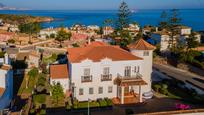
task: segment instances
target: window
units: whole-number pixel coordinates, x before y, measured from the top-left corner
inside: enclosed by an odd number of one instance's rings
[[[79,95],[83,95],[83,89],[81,87],[79,90]]]
[[[137,73],[141,72],[140,71],[140,66],[138,66]]]
[[[125,69],[124,76],[129,77],[131,76],[131,66],[126,66]]]
[[[90,76],[90,68],[85,68],[84,71],[84,76]]]
[[[93,88],[89,88],[89,94],[93,94],[94,89]]]
[[[100,94],[104,93],[103,92],[103,87],[99,87],[98,92]]]
[[[144,51],[143,56],[149,56],[149,51]]]
[[[134,67],[134,72],[137,73],[137,66]]]
[[[104,69],[103,67],[103,75],[109,75],[110,70],[109,67],[105,67]]]
[[[112,91],[113,87],[111,86],[109,86],[108,89],[108,93],[112,93]]]

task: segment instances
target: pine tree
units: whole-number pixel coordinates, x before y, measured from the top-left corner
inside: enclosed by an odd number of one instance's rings
[[[118,12],[118,19],[116,23],[116,29],[121,30],[125,27],[127,27],[130,21],[130,17],[131,13],[130,9],[128,7],[127,3],[123,1],[120,6]]]

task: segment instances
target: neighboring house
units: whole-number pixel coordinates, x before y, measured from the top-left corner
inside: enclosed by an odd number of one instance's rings
[[[11,25],[8,27],[8,31],[11,32],[19,32],[20,31],[17,25]]]
[[[68,65],[66,64],[62,64],[64,65],[50,65],[50,84],[53,85],[59,83],[62,85],[64,93],[67,93],[65,94],[69,93],[70,80],[69,79]]]
[[[53,29],[52,27],[50,28],[48,28],[40,30],[39,36],[40,34],[40,39],[46,39],[46,38],[51,36],[49,35],[53,35],[52,34],[56,36],[57,32],[57,29]]]
[[[16,56],[16,60],[20,61],[24,61],[28,64],[28,68],[37,67],[38,69],[39,65],[40,55],[38,52],[34,51],[20,51]]]
[[[15,34],[11,32],[1,32],[0,35],[0,42],[6,42],[10,39],[13,39],[15,36]]]
[[[171,38],[170,37],[170,33],[169,33],[165,31],[157,31],[159,32],[155,32],[151,35],[152,41],[153,39],[155,44],[153,45],[159,45],[160,47],[160,51],[163,52],[169,51],[170,40]]]
[[[7,54],[5,54],[4,58],[0,58],[0,63],[1,61],[0,66],[0,110],[2,110],[8,107],[9,107],[10,104],[12,100],[13,94],[13,73],[12,68],[10,64],[10,60]]]
[[[175,29],[179,29],[178,30],[181,36],[182,35],[190,35],[192,30],[192,28],[185,26],[179,26]]]
[[[122,49],[118,46],[113,46],[107,45],[103,43],[93,43],[85,47],[79,48],[68,48],[68,62],[69,74],[70,82],[69,87],[72,92],[72,96],[81,101],[86,101],[89,99],[94,100],[102,98],[110,98],[114,100],[120,104],[128,103],[132,103],[143,102],[143,98],[152,98],[151,87],[152,60],[152,53],[155,47],[151,45],[142,39],[138,41],[128,46],[130,50],[130,52]],[[66,89],[66,87],[62,82],[62,86]]]
[[[88,28],[86,29],[96,31],[100,30],[100,27],[96,25],[91,25],[86,27]]]
[[[131,36],[133,37],[137,36],[138,32],[139,32],[140,28],[138,24],[128,24],[130,25],[126,28],[122,28],[125,30],[128,30]]]
[[[112,27],[108,26],[107,26],[103,28],[103,35],[106,35],[104,36],[112,34],[114,31],[114,29]]]

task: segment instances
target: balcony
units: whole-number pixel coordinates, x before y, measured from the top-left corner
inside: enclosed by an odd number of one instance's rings
[[[112,81],[112,74],[104,75],[102,73],[101,77],[101,81]]]
[[[142,79],[142,75],[138,73],[136,75],[130,76],[122,76],[118,74],[116,80],[115,78],[114,83],[120,86],[125,86],[140,85],[147,85],[147,83]]]
[[[88,75],[90,76],[81,76],[81,82],[83,83],[88,82],[92,82],[92,75]]]

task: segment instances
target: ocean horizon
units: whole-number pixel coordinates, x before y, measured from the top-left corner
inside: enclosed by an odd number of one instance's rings
[[[108,18],[111,19],[115,20],[117,17],[117,10],[0,10],[0,14],[13,14],[20,15],[18,14],[37,16],[42,16],[53,17],[55,20],[51,22],[44,22],[41,24],[43,28],[54,27],[59,27],[62,25],[69,27],[76,23],[80,23],[86,25],[97,25],[101,26],[103,25],[103,21]],[[203,31],[204,29],[204,9],[180,9],[179,11],[179,15],[182,20],[181,21],[182,24],[188,26],[192,27],[194,31]],[[135,11],[131,16],[131,20],[140,24],[140,26],[149,25],[157,26],[159,24],[161,12],[165,10],[169,12],[169,9],[142,9],[138,10],[133,10]]]

